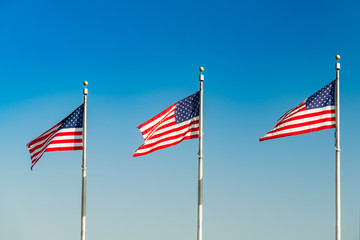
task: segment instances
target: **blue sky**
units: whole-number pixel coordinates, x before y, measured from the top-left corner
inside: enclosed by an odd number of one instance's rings
[[[208,1],[42,1],[2,0],[0,4],[0,114],[1,133],[0,239],[78,239],[80,235],[81,174],[81,151],[46,153],[31,171],[27,143],[63,119],[82,103],[82,81],[88,81],[88,133],[87,240],[111,238],[131,240],[152,239],[161,240],[196,239],[197,177],[197,140],[190,140],[139,158],[132,158],[132,154],[142,143],[142,136],[136,127],[172,104],[198,90],[198,67],[204,66],[204,239],[274,239],[281,240],[311,239],[322,240],[334,238],[335,224],[335,168],[334,129],[258,143],[258,139],[270,130],[281,115],[327,84],[335,78],[335,54],[341,54],[341,135],[342,239],[359,239],[359,182],[359,111],[354,111],[359,104],[360,24],[358,15],[360,6],[358,1]]]

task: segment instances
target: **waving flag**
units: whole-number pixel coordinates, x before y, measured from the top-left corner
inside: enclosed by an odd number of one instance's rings
[[[259,140],[262,141],[270,139],[302,134],[336,127],[335,118],[335,80],[302,102],[296,107],[290,110],[281,117],[276,123],[273,129]]]
[[[199,116],[200,96],[200,92],[197,92],[178,102],[172,105],[154,117],[137,127],[141,132],[144,138],[144,144],[137,149],[132,157],[136,157],[148,154],[154,151],[169,147],[177,144],[186,139],[199,138]]]
[[[83,108],[84,110],[83,104],[79,107],[68,116],[60,122],[38,137],[27,144],[28,149],[29,149],[32,162],[31,165],[31,171],[34,166],[39,160],[45,152],[56,151],[79,150],[83,149],[82,141],[83,127]]]

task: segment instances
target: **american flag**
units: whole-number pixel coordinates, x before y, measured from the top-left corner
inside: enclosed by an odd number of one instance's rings
[[[273,129],[259,140],[262,141],[270,139],[302,134],[336,127],[335,116],[335,81],[333,81],[302,102],[296,107],[290,110],[281,117],[276,123]]]
[[[178,102],[172,105],[154,117],[137,127],[141,132],[144,138],[144,144],[137,149],[132,157],[136,157],[148,154],[155,151],[175,145],[186,139],[199,138],[199,118],[200,96],[200,92],[197,92]]]
[[[34,166],[39,160],[45,152],[56,151],[79,150],[83,149],[82,145],[83,123],[83,108],[84,110],[83,104],[70,114],[70,115],[38,137],[27,144],[28,149],[29,149],[32,162],[31,163],[31,171]]]

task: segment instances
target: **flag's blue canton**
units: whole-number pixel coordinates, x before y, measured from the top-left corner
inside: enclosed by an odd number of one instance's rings
[[[192,118],[199,116],[200,100],[200,92],[197,92],[182,100],[176,103],[175,112],[175,121],[177,124],[191,119]]]
[[[306,100],[306,109],[312,109],[319,108],[327,106],[331,106],[335,105],[335,81],[333,81],[321,89],[311,96]]]
[[[62,119],[62,124],[59,130],[63,128],[82,128],[83,126],[83,103],[81,106],[74,111],[68,116],[63,120]]]

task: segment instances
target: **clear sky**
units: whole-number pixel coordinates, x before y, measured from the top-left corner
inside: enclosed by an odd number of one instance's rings
[[[262,142],[257,140],[270,130],[281,115],[330,82],[335,79],[335,55],[340,54],[341,124],[342,239],[358,239],[360,202],[359,120],[360,92],[360,38],[359,1],[231,1],[227,0],[211,1],[89,1],[1,0],[0,5],[0,110],[1,116],[0,239],[23,240],[68,240],[80,238],[81,175],[81,151],[46,153],[30,172],[30,155],[25,144],[63,119],[83,102],[82,81],[88,81],[88,130],[87,239],[162,240],[196,239],[197,179],[197,161],[198,141],[193,139],[136,159],[131,156],[144,140],[136,127],[177,101],[198,91],[198,67],[204,66],[204,240],[235,239],[260,240],[266,239],[287,240],[310,239],[323,240],[334,239],[335,223],[335,159],[334,129]]]

